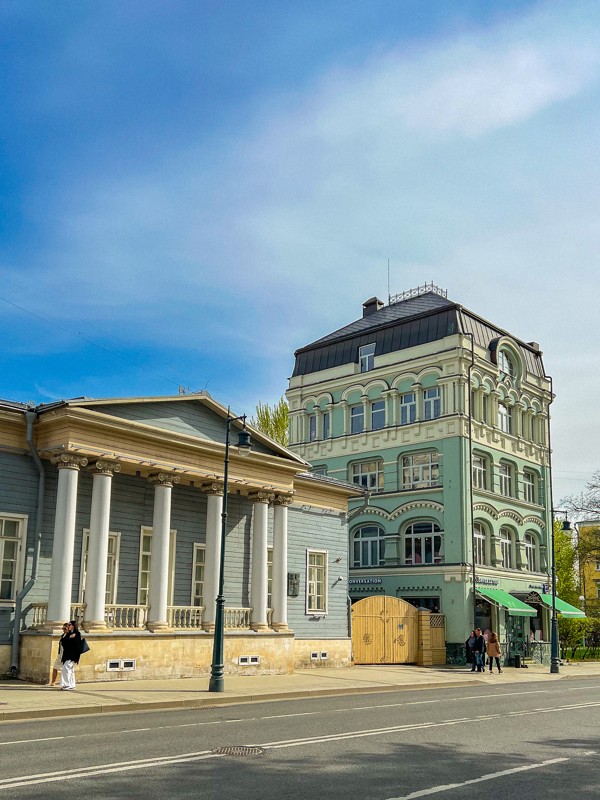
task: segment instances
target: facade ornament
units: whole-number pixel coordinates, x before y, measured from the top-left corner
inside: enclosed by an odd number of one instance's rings
[[[117,473],[121,471],[121,466],[120,462],[103,459],[97,459],[94,463],[89,465],[88,470],[94,474],[112,475],[113,473]]]
[[[515,522],[520,525],[524,524],[522,516],[515,511],[511,510],[504,510],[499,512],[498,518],[502,517],[506,517],[513,520]]]
[[[269,503],[273,501],[275,494],[270,492],[264,491],[256,491],[248,494],[248,499],[253,502],[264,503]]]
[[[170,473],[164,472],[160,472],[148,476],[148,480],[151,484],[156,485],[167,486],[171,487],[175,484],[180,483],[180,476]]]
[[[57,455],[53,455],[50,462],[57,466],[58,469],[63,468],[80,469],[80,467],[85,467],[88,463],[88,457],[76,453],[64,452]]]
[[[210,495],[223,495],[224,491],[224,486],[222,482],[215,481],[208,483],[204,483],[200,486],[200,490],[205,494]]]
[[[273,505],[282,506],[290,506],[293,502],[293,495],[289,494],[275,494],[272,501],[271,501]]]
[[[487,514],[493,519],[497,520],[499,517],[498,511],[492,506],[486,503],[478,503],[473,505],[473,510],[475,511],[482,512]]]

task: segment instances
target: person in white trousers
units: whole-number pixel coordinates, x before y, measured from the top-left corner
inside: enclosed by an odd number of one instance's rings
[[[75,665],[79,662],[82,646],[81,635],[78,629],[75,621],[69,621],[67,631],[61,638],[62,652],[61,687],[62,690],[71,690],[75,689]]]

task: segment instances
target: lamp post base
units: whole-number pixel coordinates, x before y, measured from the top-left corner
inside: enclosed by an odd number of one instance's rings
[[[551,661],[550,670],[550,674],[559,674],[559,662],[554,660]]]

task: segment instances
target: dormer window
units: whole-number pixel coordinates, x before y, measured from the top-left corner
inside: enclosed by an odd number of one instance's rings
[[[374,368],[375,342],[372,344],[364,345],[359,347],[359,361],[361,373],[373,370]]]

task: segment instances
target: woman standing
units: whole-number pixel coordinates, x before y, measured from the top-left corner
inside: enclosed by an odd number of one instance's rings
[[[499,640],[496,634],[492,631],[488,637],[487,652],[489,659],[489,672],[492,673],[493,661],[495,659],[499,674],[503,672],[500,666],[500,658],[502,654],[500,647]]]
[[[49,685],[53,688],[55,686],[59,670],[62,670],[62,638],[67,632],[68,627],[68,623],[64,623],[62,627],[62,633],[61,638],[59,641],[58,649],[58,653],[55,660],[53,664],[51,681]]]
[[[70,621],[67,626],[67,631],[61,638],[62,652],[61,686],[62,690],[71,690],[75,689],[75,681],[74,666],[79,662],[82,647],[81,636],[75,621]]]
[[[475,671],[476,665],[474,653],[473,649],[475,644],[476,638],[474,629],[472,630],[469,637],[465,643],[465,650],[467,663],[472,665],[471,671]]]

